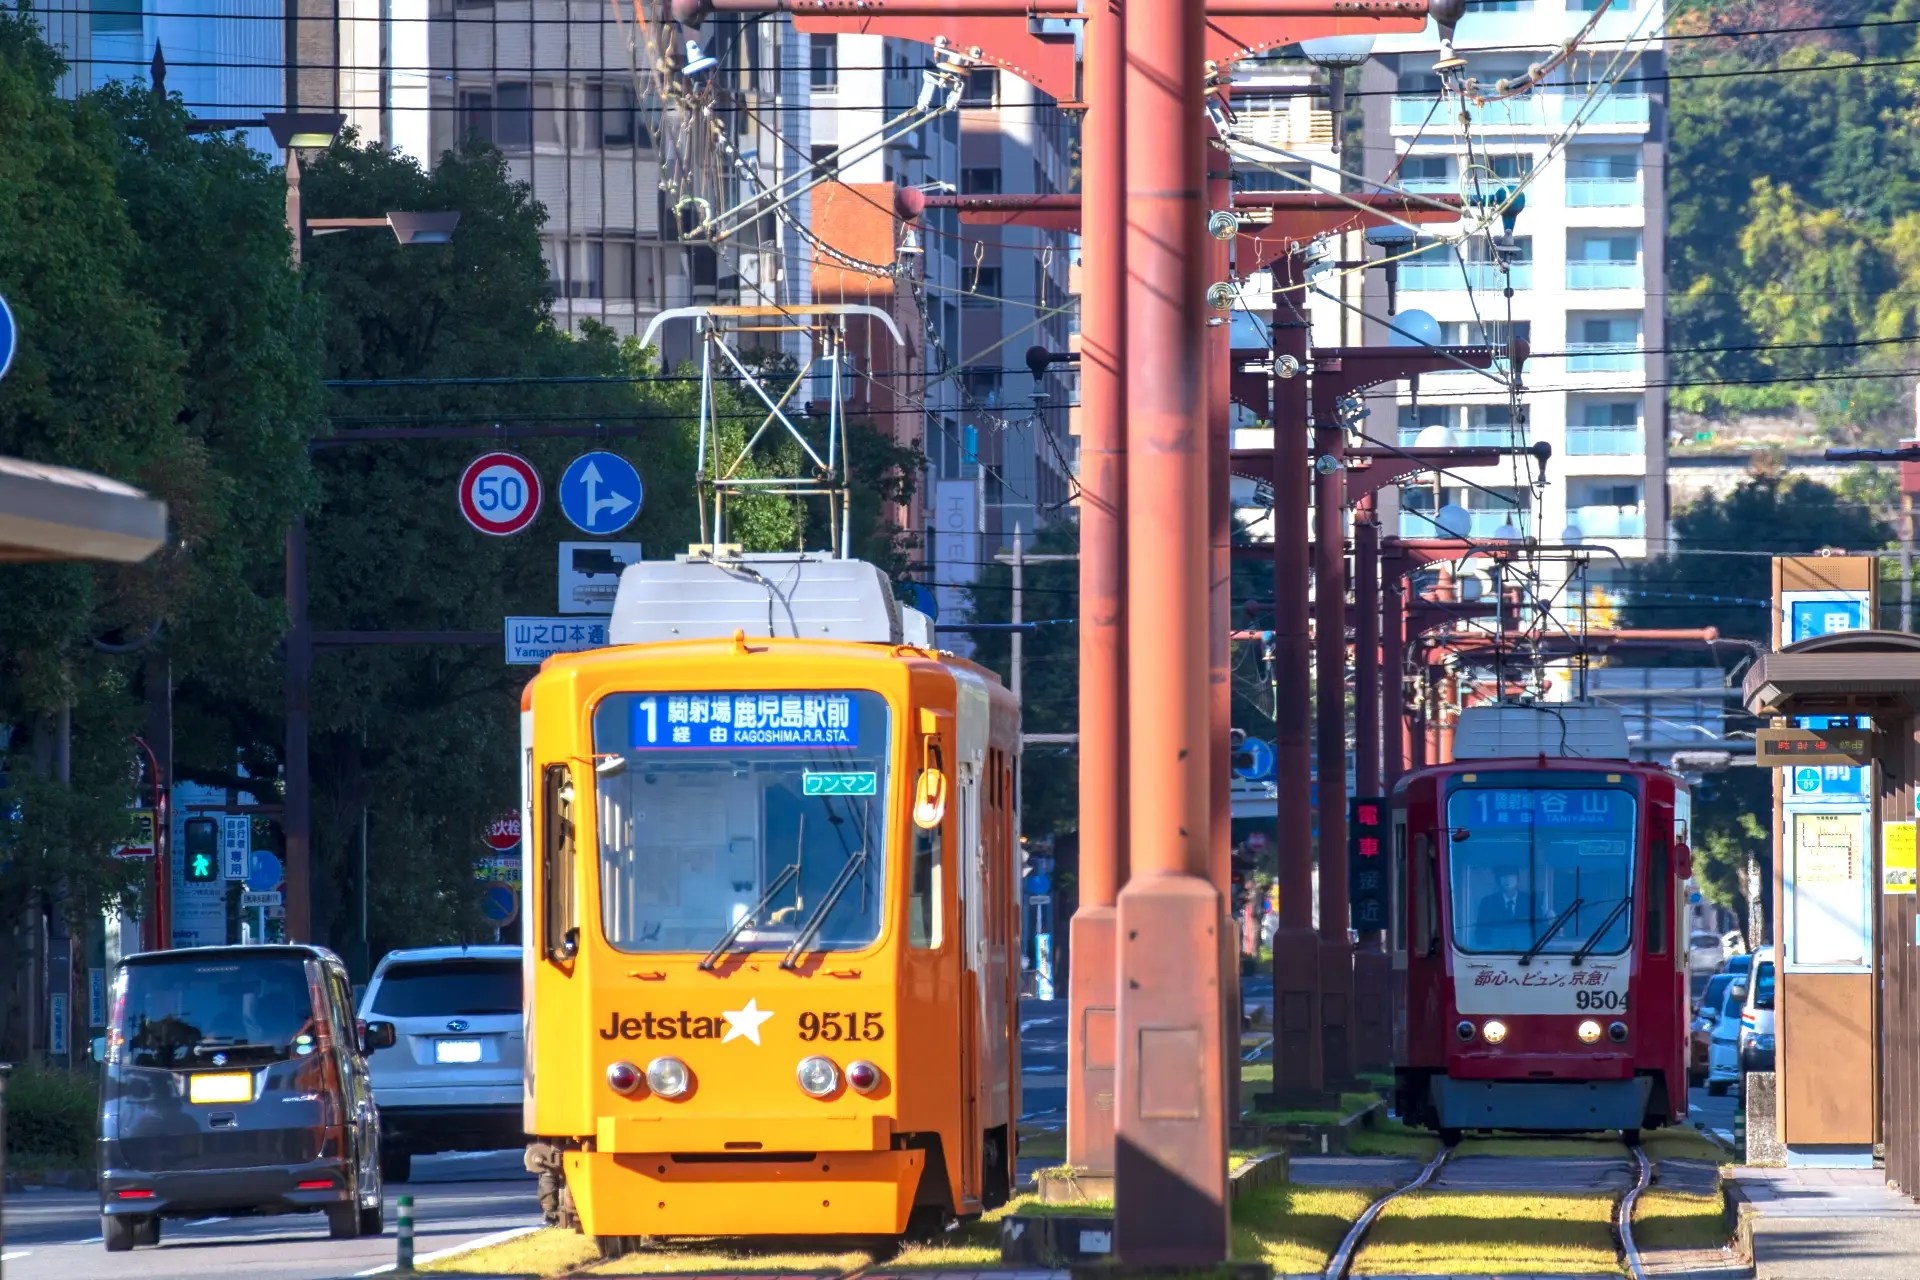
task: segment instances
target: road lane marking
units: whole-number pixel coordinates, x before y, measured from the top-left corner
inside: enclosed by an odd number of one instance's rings
[[[415,1264],[440,1260],[457,1255],[478,1250],[515,1239],[542,1229],[544,1223],[509,1229],[475,1239],[456,1246],[415,1256]],[[396,1264],[390,1263],[354,1273],[355,1279],[395,1272]]]
[[[10,1252],[0,1253],[0,1262],[10,1261],[30,1256],[31,1251],[12,1251]]]

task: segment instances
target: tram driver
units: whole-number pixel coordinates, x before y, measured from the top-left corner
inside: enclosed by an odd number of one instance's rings
[[[1512,867],[1500,867],[1496,876],[1499,887],[1481,900],[1476,918],[1477,943],[1482,950],[1523,951],[1531,944],[1536,933],[1537,901],[1533,893],[1522,890],[1519,871]]]

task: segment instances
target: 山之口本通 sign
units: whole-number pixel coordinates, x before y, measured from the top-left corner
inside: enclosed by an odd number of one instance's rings
[[[607,646],[609,625],[602,619],[551,617],[507,617],[504,624],[505,660],[509,665],[537,665],[554,654]]]

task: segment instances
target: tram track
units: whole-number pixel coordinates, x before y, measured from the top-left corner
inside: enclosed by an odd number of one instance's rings
[[[1353,1264],[1372,1227],[1390,1203],[1401,1197],[1426,1188],[1457,1151],[1457,1145],[1448,1145],[1436,1154],[1412,1180],[1374,1200],[1353,1224],[1330,1259],[1324,1272],[1324,1280],[1351,1280]],[[1634,1181],[1615,1201],[1612,1213],[1612,1228],[1630,1280],[1648,1280],[1649,1274],[1633,1234],[1633,1217],[1640,1198],[1653,1182],[1654,1166],[1642,1147],[1636,1143],[1628,1146],[1627,1153],[1633,1165]]]

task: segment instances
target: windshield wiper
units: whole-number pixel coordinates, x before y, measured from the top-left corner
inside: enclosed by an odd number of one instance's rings
[[[1573,954],[1571,964],[1578,966],[1597,943],[1601,935],[1627,910],[1632,900],[1630,894],[1621,898],[1599,925]]]
[[[1528,966],[1533,958],[1539,953],[1561,928],[1570,917],[1584,902],[1584,898],[1576,897],[1568,905],[1520,957],[1518,963],[1523,966]]]
[[[807,919],[781,963],[782,969],[790,970],[797,967],[797,958],[808,950],[823,927],[827,916],[858,872],[865,866],[868,854],[863,850],[852,853],[822,898],[819,905]]]
[[[749,911],[738,918],[703,959],[699,967],[702,971],[711,971],[719,960],[751,923],[757,920],[760,914],[790,879],[797,875],[800,865],[796,862],[783,869]]]

